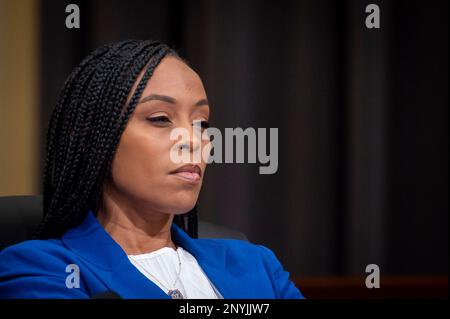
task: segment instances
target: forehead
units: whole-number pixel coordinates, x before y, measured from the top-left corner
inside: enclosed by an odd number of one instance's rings
[[[147,93],[162,93],[190,91],[199,94],[204,94],[204,90],[202,82],[198,74],[183,62],[176,58],[171,56],[164,58],[156,68],[148,83],[144,92]]]

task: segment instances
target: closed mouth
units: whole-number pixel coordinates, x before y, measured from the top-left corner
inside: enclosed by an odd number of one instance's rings
[[[175,175],[186,180],[195,182],[200,180],[201,178],[202,173],[200,167],[197,165],[187,164],[178,168],[170,173],[170,174]]]

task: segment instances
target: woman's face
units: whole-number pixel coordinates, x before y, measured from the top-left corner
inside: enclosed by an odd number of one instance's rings
[[[195,163],[192,158],[187,162],[177,163],[172,161],[170,155],[174,148],[182,144],[189,145],[190,155],[194,151],[202,150],[208,146],[209,140],[201,140],[201,136],[194,134],[193,120],[209,121],[209,108],[205,91],[201,79],[194,71],[181,61],[174,57],[168,55],[159,64],[148,82],[120,140],[112,165],[112,185],[114,192],[134,205],[144,207],[156,212],[182,214],[192,209],[197,201],[205,172],[206,164],[202,158],[200,163]],[[191,181],[171,172],[186,164],[198,165],[201,171],[199,180]],[[185,128],[189,134],[189,139],[181,139],[171,140],[170,133],[175,128]],[[142,72],[135,85],[141,80]]]

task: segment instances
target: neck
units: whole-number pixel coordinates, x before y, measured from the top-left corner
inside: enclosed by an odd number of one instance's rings
[[[132,205],[125,197],[121,196],[116,192],[110,190],[103,192],[103,199],[101,207],[97,212],[97,218],[99,222],[104,228],[107,233],[115,240],[128,255],[134,255],[152,252],[164,247],[168,247],[177,248],[171,237],[171,227],[173,219],[173,215],[168,213],[158,212],[144,204],[140,205],[134,200]]]

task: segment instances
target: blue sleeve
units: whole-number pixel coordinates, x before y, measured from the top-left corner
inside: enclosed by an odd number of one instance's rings
[[[69,274],[66,271],[66,264],[62,255],[58,257],[48,252],[38,249],[30,245],[18,245],[9,247],[0,252],[0,299],[32,299],[36,298],[57,299],[66,299],[70,298],[79,299],[90,298],[81,284],[79,288],[68,288],[66,285],[66,279]]]
[[[273,251],[266,247],[261,245],[258,245],[263,251],[264,256],[268,262],[268,265],[270,272],[271,279],[273,283],[276,293],[278,299],[304,299],[304,297],[300,291],[290,279],[290,274],[283,267],[278,259],[273,252]]]

